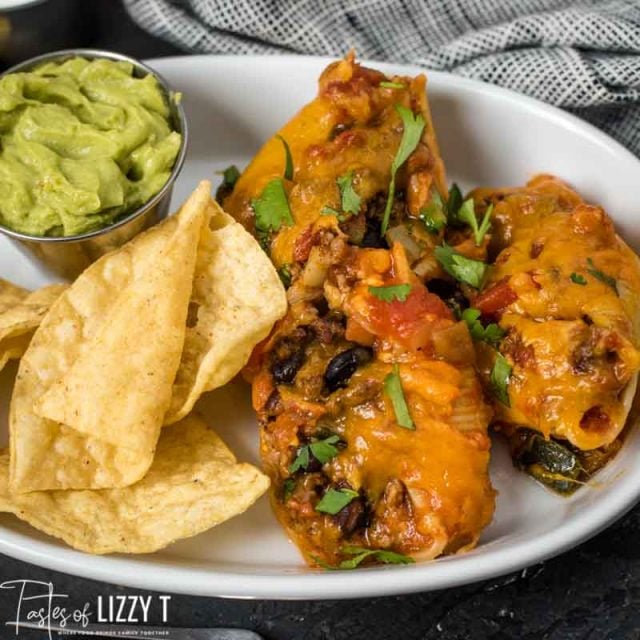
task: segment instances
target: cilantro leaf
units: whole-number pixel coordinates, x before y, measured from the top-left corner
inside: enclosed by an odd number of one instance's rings
[[[471,326],[477,323],[479,323],[479,319],[481,315],[481,311],[477,309],[473,308],[467,308],[462,312],[461,319],[465,321],[471,330]]]
[[[587,262],[590,267],[586,269],[588,273],[597,279],[613,289],[618,296],[619,294],[616,279],[606,274],[600,270],[596,268],[591,258],[587,258]]]
[[[318,556],[314,555],[310,555],[310,556],[315,563],[326,570],[335,570],[338,568],[329,564],[324,560]]]
[[[364,560],[375,553],[374,551],[365,549],[353,557],[342,561],[341,560],[340,564],[335,568],[343,570],[349,570],[357,568],[362,562]]]
[[[477,230],[477,220],[475,216],[475,203],[471,198],[463,201],[459,209],[453,214],[457,222],[466,224],[471,227],[475,226],[475,230]]]
[[[358,214],[361,204],[361,198],[356,192],[353,186],[353,171],[351,171],[346,174],[336,179],[341,195],[341,205],[343,213],[352,214]]]
[[[447,219],[449,224],[459,225],[460,223],[457,217],[458,212],[463,204],[462,194],[460,189],[456,183],[453,183],[450,188],[446,207]]]
[[[300,448],[294,461],[289,467],[289,473],[292,474],[301,469],[306,470],[309,465],[311,455],[323,465],[339,453],[339,449],[335,445],[341,441],[338,435],[332,435],[324,439],[313,442]]]
[[[395,157],[392,163],[392,170],[395,172],[403,165],[416,148],[419,142],[425,126],[425,121],[421,114],[414,114],[410,109],[398,104],[394,106],[400,115],[403,122],[403,133],[401,141]]]
[[[267,183],[259,197],[250,201],[255,214],[255,222],[256,230],[260,233],[265,234],[271,231],[277,231],[283,223],[289,226],[293,225],[293,220],[282,178],[276,178]]]
[[[492,345],[497,346],[506,333],[497,323],[489,323],[484,329],[482,334],[473,330],[471,332],[472,337],[476,339]]]
[[[319,512],[335,515],[345,507],[359,495],[356,491],[344,488],[335,490],[337,489],[330,488],[316,505],[315,510]]]
[[[351,558],[343,561],[338,566],[339,569],[355,569],[367,558],[373,556],[374,559],[385,564],[410,564],[416,561],[409,556],[388,550],[374,549],[368,549],[363,547],[353,546],[348,546],[341,549],[343,554],[355,556]]]
[[[474,238],[476,241],[476,245],[480,245],[486,233],[488,233],[491,229],[491,216],[493,212],[493,204],[491,204],[486,208],[484,216],[477,232],[474,229]]]
[[[277,269],[278,274],[284,287],[287,288],[291,285],[291,278],[292,280],[290,269],[290,264],[284,264]]]
[[[509,380],[512,372],[512,367],[503,355],[497,352],[496,357],[490,376],[491,389],[498,400],[507,407],[511,407],[508,391]]]
[[[493,210],[493,205],[489,205],[485,212],[484,216],[480,225],[478,223],[475,212],[475,202],[470,198],[463,202],[456,215],[458,220],[469,225],[472,229],[476,246],[480,246],[484,237],[491,227],[490,220]]]
[[[341,206],[342,212],[335,209],[329,206],[324,206],[321,211],[321,215],[335,215],[340,222],[346,221],[347,215],[357,214],[361,206],[361,199],[355,190],[353,184],[353,170],[346,174],[337,178],[336,182],[339,188],[341,196]]]
[[[496,346],[504,336],[506,332],[495,323],[490,323],[485,328],[479,320],[481,313],[478,309],[469,308],[462,311],[461,319],[465,321],[469,329],[470,334],[474,340],[486,342],[491,345]]]
[[[418,145],[425,126],[424,118],[420,114],[416,115],[409,109],[396,103],[395,107],[401,117],[403,124],[403,132],[400,144],[391,165],[391,177],[389,185],[387,201],[385,207],[381,229],[381,236],[386,233],[395,194],[395,179],[397,170],[401,167]]]
[[[468,284],[478,290],[481,286],[488,266],[483,262],[469,258],[460,254],[447,244],[435,248],[434,253],[437,260],[444,270],[459,281]]]
[[[285,156],[285,163],[284,178],[287,180],[293,180],[294,173],[294,169],[292,156],[289,145],[285,139],[281,135],[277,134],[276,138],[280,140],[284,146]]]
[[[445,206],[439,193],[434,190],[430,203],[419,212],[419,217],[429,233],[436,235],[446,226],[447,220],[444,210]]]
[[[387,375],[384,380],[384,390],[391,400],[398,425],[406,429],[415,430],[415,425],[412,419],[407,405],[402,386],[398,365],[394,364],[392,372]]]
[[[385,564],[412,564],[416,562],[412,557],[404,555],[399,553],[386,550],[378,550],[375,555],[377,560]]]
[[[582,286],[587,285],[587,281],[585,277],[582,275],[575,272],[573,272],[570,276],[571,281]]]
[[[322,464],[324,464],[334,457],[339,454],[339,450],[335,445],[341,441],[338,435],[333,435],[321,440],[309,444],[309,448],[313,456]]]
[[[382,81],[379,83],[379,87],[385,88],[396,89],[403,89],[407,87],[403,84],[398,82],[386,81]]]
[[[377,286],[368,286],[369,293],[375,297],[385,302],[391,302],[395,300],[403,302],[406,300],[411,290],[411,284],[401,284],[399,285]]]
[[[289,466],[288,470],[291,475],[301,469],[305,469],[309,466],[310,459],[309,446],[304,446],[300,448],[296,457],[293,462]]]
[[[223,179],[222,186],[228,189],[232,190],[240,176],[240,171],[236,165],[231,165],[222,172]]]
[[[293,493],[296,485],[296,481],[292,476],[284,480],[283,487],[283,494],[282,496],[283,502],[287,502]]]

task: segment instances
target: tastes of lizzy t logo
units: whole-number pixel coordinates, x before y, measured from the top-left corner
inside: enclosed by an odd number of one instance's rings
[[[15,603],[15,619],[4,622],[6,626],[15,628],[15,636],[20,636],[21,624],[35,625],[47,632],[49,640],[52,640],[54,632],[64,630],[80,632],[88,627],[93,620],[98,623],[125,624],[148,624],[154,597],[159,600],[162,623],[168,622],[168,606],[171,596],[165,595],[152,596],[130,595],[120,595],[98,596],[95,603],[85,602],[81,607],[71,606],[68,594],[56,593],[53,583],[31,580],[13,580],[0,583],[0,596],[10,595]]]

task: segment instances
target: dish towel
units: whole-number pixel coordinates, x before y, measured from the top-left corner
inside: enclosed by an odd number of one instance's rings
[[[123,0],[128,12],[141,27],[191,53],[262,54],[294,53],[339,56],[354,47],[359,58],[417,64],[428,69],[447,71],[507,87],[564,108],[592,122],[640,156],[640,2],[636,0],[589,0],[577,3],[563,0]]]

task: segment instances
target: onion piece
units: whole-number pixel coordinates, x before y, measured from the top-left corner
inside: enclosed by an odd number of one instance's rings
[[[423,250],[421,246],[412,236],[408,228],[404,225],[399,225],[390,229],[386,232],[385,237],[390,246],[395,242],[400,243],[404,248],[410,264],[419,258]]]
[[[322,286],[327,276],[328,266],[322,258],[321,253],[318,247],[313,247],[309,256],[308,261],[304,268],[302,279],[303,284],[307,287],[313,288]]]

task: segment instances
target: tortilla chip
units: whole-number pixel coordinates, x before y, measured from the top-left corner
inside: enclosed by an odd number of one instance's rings
[[[269,479],[251,465],[237,463],[233,455],[218,436],[197,417],[191,416],[181,422],[165,429],[158,443],[156,456],[148,473],[142,480],[127,488],[98,490],[37,492],[11,495],[8,490],[8,453],[0,453],[0,511],[11,512],[41,531],[61,539],[74,548],[91,553],[151,553],[179,539],[196,535],[246,510],[268,487]]]
[[[178,213],[91,265],[56,302],[41,324],[21,362],[10,410],[11,482],[12,491],[125,487],[143,477],[151,464],[160,429],[171,400],[171,391],[184,343],[188,303],[194,275],[197,246],[206,217],[211,185],[203,181]]]
[[[31,293],[26,289],[20,287],[6,280],[0,278],[0,313],[3,313],[14,306],[18,304]]]
[[[188,323],[183,354],[174,385],[171,406],[164,423],[171,424],[188,414],[201,394],[224,385],[234,377],[246,363],[255,345],[266,337],[276,321],[287,312],[286,294],[276,270],[257,242],[243,227],[224,212],[215,201],[210,200],[210,224],[204,229],[199,246],[190,310],[193,320]]]
[[[30,292],[4,280],[0,280],[0,371],[10,359],[20,358],[26,350],[33,334],[51,305],[65,289],[67,285],[57,284],[47,286],[34,292]]]

